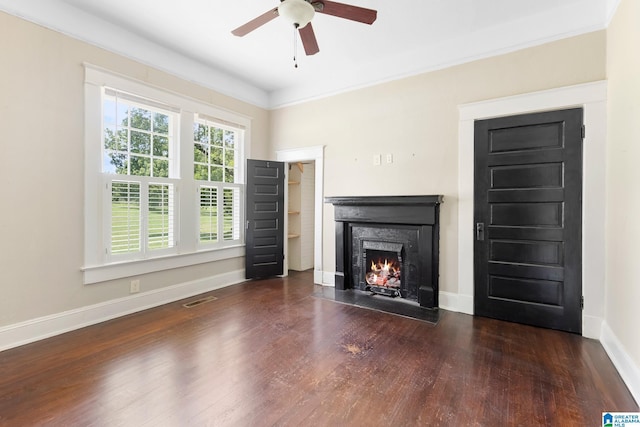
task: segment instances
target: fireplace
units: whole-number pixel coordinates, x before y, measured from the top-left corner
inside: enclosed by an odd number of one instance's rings
[[[443,195],[429,196],[385,196],[351,197],[329,197],[324,200],[334,205],[336,228],[336,262],[335,285],[337,291],[352,290],[417,302],[421,307],[438,308],[439,205],[443,202]]]

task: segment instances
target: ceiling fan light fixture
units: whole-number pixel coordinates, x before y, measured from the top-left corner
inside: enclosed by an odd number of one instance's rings
[[[283,0],[278,8],[278,14],[290,22],[298,28],[303,28],[311,21],[315,13],[314,7],[308,2],[304,0]]]

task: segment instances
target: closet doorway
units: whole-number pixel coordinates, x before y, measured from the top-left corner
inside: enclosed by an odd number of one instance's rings
[[[288,274],[288,270],[296,270],[301,271],[313,268],[314,283],[323,284],[322,251],[323,195],[323,166],[324,146],[317,146],[304,148],[276,151],[276,160],[287,163],[285,168],[287,183],[285,190],[285,204],[287,211],[284,221],[286,238],[284,244],[284,275]]]
[[[314,268],[314,225],[315,203],[315,161],[305,161],[288,163],[287,178],[287,193],[285,200],[287,208],[286,233],[287,240],[286,263],[288,270],[299,271],[306,271]]]

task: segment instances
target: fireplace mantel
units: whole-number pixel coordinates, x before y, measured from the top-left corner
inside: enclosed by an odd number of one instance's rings
[[[437,208],[443,201],[443,195],[429,195],[425,196],[372,196],[350,197],[326,197],[324,202],[334,204],[335,221],[342,221],[380,222],[394,224],[435,224]]]
[[[424,205],[439,204],[443,202],[444,197],[441,195],[420,195],[412,196],[347,196],[325,197],[325,203],[331,203],[335,205],[418,205]]]
[[[354,265],[353,251],[360,251],[360,247],[353,247],[359,240],[360,231],[372,227],[397,227],[414,230],[418,248],[414,248],[419,262],[417,282],[418,301],[421,306],[431,308],[438,308],[439,220],[439,206],[443,201],[443,195],[426,195],[424,196],[373,196],[351,197],[326,197],[324,202],[333,204],[336,224],[336,265],[335,282],[336,290],[357,289],[360,273],[358,265]]]

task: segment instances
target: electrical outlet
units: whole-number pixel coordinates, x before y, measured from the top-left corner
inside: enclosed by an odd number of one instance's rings
[[[133,279],[130,283],[130,293],[136,293],[140,292],[140,280],[138,279],[134,280]]]
[[[373,164],[374,166],[378,166],[381,165],[381,155],[379,154],[377,154],[373,156]]]
[[[386,163],[390,164],[393,163],[393,154],[387,154],[386,157]]]

